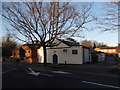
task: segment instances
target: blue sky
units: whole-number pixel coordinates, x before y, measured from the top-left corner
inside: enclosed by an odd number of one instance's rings
[[[96,41],[105,43],[109,46],[117,46],[118,44],[118,31],[109,31],[103,32],[99,29],[98,28],[94,28],[94,30],[92,31],[84,31],[85,38],[83,39],[79,39],[80,41],[83,40],[87,39],[88,40],[95,40]],[[104,14],[104,12],[103,7],[104,9],[103,5],[106,3],[104,2],[95,2],[92,9],[94,13],[92,13],[100,17]],[[96,25],[93,23],[92,24],[91,23],[89,27],[92,26]]]
[[[109,45],[110,46],[117,46],[118,44],[118,32],[116,31],[112,31],[102,32],[97,28],[95,28],[95,30],[90,32],[86,32],[88,31],[84,32],[86,37],[85,38],[89,40],[95,40],[99,42],[103,42]],[[104,13],[103,7],[104,9],[103,4],[105,4],[105,2],[95,2],[93,8],[94,13],[95,13],[100,16],[98,17],[101,17]]]
[[[80,38],[77,38],[78,41],[85,40],[83,39],[91,40],[95,40],[96,41],[105,43],[110,46],[117,46],[118,42],[118,32],[116,31],[117,32],[112,31],[102,32],[97,28],[93,29],[95,30],[88,32],[90,31],[84,31],[84,33],[82,33],[86,36],[85,37],[84,39]],[[100,16],[104,14],[103,6],[104,2],[95,2],[93,6],[93,8],[92,8],[94,13],[92,14],[99,15]],[[6,23],[2,18],[2,28],[0,28],[0,32],[1,30],[2,32],[3,37],[7,32],[5,31],[5,27],[7,27],[8,29],[9,25],[10,24]],[[95,25],[94,23],[92,24],[90,24],[89,27],[91,27]]]

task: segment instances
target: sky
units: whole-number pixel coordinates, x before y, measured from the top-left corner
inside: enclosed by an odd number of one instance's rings
[[[84,40],[88,40],[100,42],[100,43],[103,42],[103,43],[108,45],[109,46],[117,46],[118,45],[118,38],[119,38],[120,38],[120,32],[119,31],[119,35],[118,36],[118,31],[109,31],[103,32],[99,29],[98,28],[94,28],[93,31],[84,31],[83,33],[85,36],[85,38],[76,38],[76,40],[80,41]],[[92,9],[92,10],[94,13],[92,14],[98,15],[96,16],[101,17],[103,14],[104,16],[104,9],[103,8],[105,7],[103,7],[105,3],[106,2],[94,2]],[[89,23],[89,27],[91,27],[95,25],[94,23],[90,24]],[[119,39],[119,43],[120,41]]]
[[[81,38],[77,38],[76,40],[81,41],[86,39],[89,40],[95,40],[96,41],[105,43],[109,46],[117,46],[118,44],[118,32],[116,31],[117,32],[113,31],[102,32],[97,28],[96,28],[92,31],[85,31],[82,33],[86,36],[85,37],[84,39]],[[94,14],[96,14],[100,16],[103,14],[104,14],[103,6],[104,2],[95,2],[92,9],[94,12]],[[2,31],[2,36],[4,36],[7,32],[5,30],[6,26],[8,29],[9,25],[5,20],[4,20],[0,18],[1,22],[0,20],[0,24],[2,21],[2,25],[0,27],[0,31]],[[91,24],[90,23],[89,27],[93,27],[91,26],[95,23]]]
[[[100,29],[96,28],[94,30],[89,32],[90,31],[86,31],[84,32],[85,36],[85,39],[90,40],[95,40],[96,41],[105,43],[109,46],[117,46],[118,44],[118,31],[110,31],[102,32]],[[101,17],[104,13],[103,7],[104,9],[103,4],[106,4],[103,2],[95,2],[93,6],[93,10],[95,14],[99,15]]]

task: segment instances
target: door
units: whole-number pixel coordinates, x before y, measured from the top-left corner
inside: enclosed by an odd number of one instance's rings
[[[58,57],[55,53],[53,56],[53,64],[58,64]]]

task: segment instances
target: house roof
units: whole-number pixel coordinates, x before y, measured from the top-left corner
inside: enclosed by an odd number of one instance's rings
[[[21,46],[27,46],[32,50],[36,49],[37,45],[35,44],[25,44]],[[40,46],[40,45],[39,44],[39,46]]]
[[[58,40],[65,44],[69,46],[82,46],[84,48],[90,49],[90,47],[88,47],[78,44],[80,43],[74,43],[66,40],[56,39]]]
[[[88,47],[81,45],[83,48],[92,49],[91,47]]]
[[[66,40],[57,39],[60,41],[65,44],[69,46],[82,46],[78,43],[74,43]]]
[[[99,49],[120,49],[120,47],[102,47]]]
[[[88,49],[90,48],[85,46],[78,44],[80,43],[76,43],[66,40],[59,39],[55,38],[68,46],[82,46],[84,48],[88,48]],[[25,44],[21,46],[27,46],[32,50],[36,48],[36,44]],[[40,47],[40,44],[39,45]]]

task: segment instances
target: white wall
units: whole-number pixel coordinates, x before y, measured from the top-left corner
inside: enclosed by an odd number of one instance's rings
[[[53,63],[53,56],[55,53],[58,57],[58,63],[64,63],[64,65],[66,60],[67,64],[82,64],[82,51],[80,46],[75,46],[77,47],[65,48],[52,49],[48,49],[48,53],[47,54],[48,58],[46,59],[48,59],[48,63]],[[78,54],[72,54],[72,50],[78,50]],[[63,52],[63,49],[67,49],[67,52]]]
[[[38,49],[37,54],[38,52],[38,63],[44,63],[44,56],[43,51],[43,47],[40,47],[42,48]]]
[[[83,62],[83,51],[82,46],[76,46],[70,47],[67,45],[63,43],[61,43],[57,46],[47,48],[47,63],[53,63],[53,56],[55,53],[58,57],[58,64],[61,64],[62,62],[64,65],[66,60],[67,64],[82,64]],[[43,63],[44,61],[43,49],[42,46],[39,50],[38,48],[38,59],[39,57],[38,61],[39,63]],[[90,54],[88,50],[89,49],[85,49],[84,53],[85,52],[84,56],[85,54],[85,59],[86,61],[89,60],[89,56]],[[72,54],[72,50],[76,50],[79,52],[76,54]],[[52,42],[57,44],[61,41],[57,40],[54,40],[56,41]],[[67,49],[67,52],[63,52],[64,49]]]
[[[43,47],[40,47],[37,52],[38,54],[38,63],[44,63],[44,58]],[[60,43],[60,41],[56,39],[57,40],[55,40],[52,42],[60,45],[52,47],[53,48],[59,48],[68,47],[66,48],[70,47],[63,43]],[[51,60],[49,58],[53,57],[51,55],[50,57],[51,53],[54,55],[52,51],[53,50],[48,49],[48,46],[47,48],[47,63],[52,63],[48,60]],[[49,51],[49,52],[48,53],[48,51]]]
[[[55,40],[52,42],[58,44],[58,46],[54,46],[53,48],[56,48],[61,47],[59,48],[65,47],[69,47],[69,46],[56,39],[57,40]]]
[[[83,48],[84,51],[83,52],[84,57],[83,55],[84,58],[84,63],[89,62],[91,62],[91,56],[90,52],[88,48]]]
[[[118,57],[120,57],[120,53],[118,53]]]
[[[99,53],[97,54],[98,58],[98,62],[105,61],[105,54],[103,53]]]

